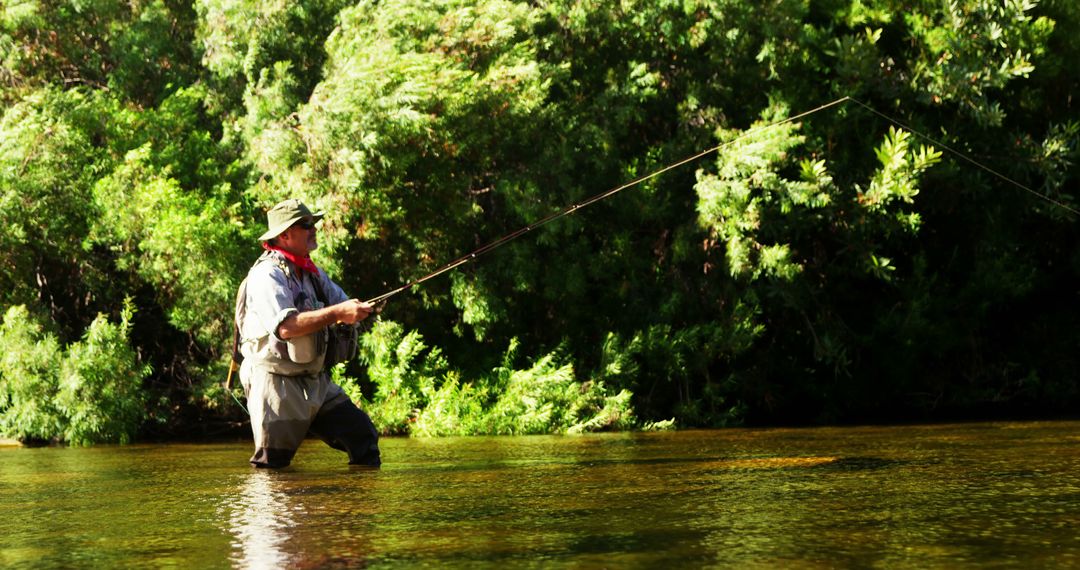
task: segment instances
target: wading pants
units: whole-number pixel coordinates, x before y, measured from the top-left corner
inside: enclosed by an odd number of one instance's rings
[[[257,467],[284,467],[288,465],[302,442],[309,432],[319,437],[332,447],[348,453],[349,463],[376,467],[381,464],[377,432],[370,418],[353,403],[339,386],[330,381],[325,372],[315,376],[284,376],[254,369],[245,385],[256,451],[249,461]]]

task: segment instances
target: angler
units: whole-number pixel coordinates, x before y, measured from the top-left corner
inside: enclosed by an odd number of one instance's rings
[[[357,407],[338,385],[330,381],[327,368],[356,356],[356,324],[370,316],[374,309],[371,304],[350,298],[313,263],[309,253],[317,248],[317,225],[325,213],[314,213],[297,199],[281,201],[268,212],[268,230],[259,238],[265,250],[240,286],[237,299],[234,362],[240,362],[240,380],[246,393],[256,451],[249,461],[256,467],[287,467],[308,432],[320,436],[330,446],[348,453],[349,463],[376,467],[381,464],[377,432],[369,416]]]

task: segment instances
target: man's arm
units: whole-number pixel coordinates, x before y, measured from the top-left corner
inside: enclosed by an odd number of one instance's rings
[[[307,335],[335,323],[353,324],[368,317],[373,310],[373,306],[355,299],[350,299],[340,303],[320,309],[291,314],[283,320],[277,329],[277,337],[283,340]]]

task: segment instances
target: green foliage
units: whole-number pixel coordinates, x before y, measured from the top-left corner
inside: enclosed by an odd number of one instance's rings
[[[48,84],[83,87],[110,92],[144,104],[152,104],[175,85],[192,79],[190,39],[193,23],[182,6],[162,0],[134,3],[112,0],[92,0],[73,2],[66,0],[29,0],[5,4],[0,10],[0,54],[6,79],[0,89],[8,99],[23,89],[34,90]]]
[[[8,308],[0,325],[0,342],[6,348],[0,362],[0,433],[24,440],[49,440],[61,434],[67,420],[53,402],[58,386],[58,366],[62,353],[55,336],[45,333],[41,324],[31,316],[25,306],[19,305]]]
[[[421,413],[417,423],[417,432],[426,435],[441,435],[449,433],[514,435],[559,432],[578,433],[608,429],[624,429],[635,425],[630,401],[631,393],[626,390],[613,394],[601,382],[593,381],[582,383],[576,382],[573,365],[561,361],[558,352],[543,356],[524,369],[514,369],[514,362],[518,348],[517,340],[511,340],[501,366],[495,368],[491,376],[479,382],[481,389],[461,390],[456,387],[435,392],[431,398],[436,401],[451,400],[453,396],[489,401],[480,418],[473,419],[470,426],[456,427],[460,418],[455,414],[448,418],[440,414],[442,408],[434,408],[433,414]]]
[[[517,146],[510,137],[528,138],[528,125],[545,93],[548,69],[535,62],[535,45],[525,34],[536,18],[536,12],[522,5],[500,0],[471,5],[460,2],[413,2],[357,6],[341,11],[340,25],[327,41],[326,76],[299,111],[297,135],[304,143],[291,145],[307,154],[279,161],[294,168],[291,173],[269,172],[290,191],[317,189],[337,210],[336,222],[324,232],[324,247],[331,255],[342,250],[352,238],[383,240],[378,246],[394,279],[415,274],[460,251],[461,237],[480,220],[479,200],[488,193],[514,190],[514,182],[505,188],[492,187],[492,166],[500,153],[491,154],[499,146]]]
[[[910,204],[918,193],[917,182],[918,176],[932,165],[940,161],[941,152],[925,146],[920,147],[917,153],[909,151],[911,134],[891,127],[884,143],[874,151],[881,165],[872,179],[867,190],[863,193],[857,186],[858,202],[872,212],[879,212],[887,209],[889,203],[897,200]],[[908,227],[912,230],[917,229],[917,219]],[[906,218],[898,217],[902,223]]]
[[[368,378],[375,387],[375,392],[368,404],[368,410],[379,431],[394,433],[404,431],[411,418],[415,416],[415,410],[422,406],[424,386],[431,386],[447,373],[447,362],[438,348],[429,350],[420,333],[414,330],[406,332],[403,326],[391,321],[380,321],[375,323],[371,331],[362,337],[359,349],[359,358],[367,367]],[[349,395],[358,401],[364,401],[355,382],[348,382],[353,386]]]
[[[200,0],[195,3],[198,26],[196,41],[201,49],[203,66],[217,78],[232,87],[238,81],[254,84],[263,72],[282,62],[290,62],[306,76],[317,77],[322,61],[322,45],[333,26],[335,14],[348,3],[337,0],[320,0],[304,2],[259,2],[247,0]]]
[[[238,283],[235,273],[245,262],[232,249],[242,235],[250,238],[250,230],[245,231],[241,221],[239,204],[227,202],[230,192],[227,184],[210,192],[193,192],[186,189],[164,169],[155,168],[151,156],[152,145],[148,143],[127,153],[123,162],[109,175],[99,180],[94,189],[94,198],[103,213],[94,220],[92,238],[97,243],[112,244],[118,269],[133,272],[155,288],[173,326],[192,333],[197,339],[211,346],[229,335],[231,322],[226,316],[231,313]]]
[[[1053,27],[1052,22],[1044,18],[1034,18],[1030,13],[1038,4],[1037,0],[994,2],[983,0],[965,0],[932,5],[930,9],[920,7],[904,13],[904,18],[921,53],[912,69],[911,78],[912,85],[933,103],[956,102],[959,108],[981,123],[994,126],[1001,125],[1006,113],[999,102],[993,100],[992,93],[1001,89],[1016,78],[1028,76],[1034,69],[1030,57],[1033,51],[1040,51]]]
[[[789,280],[801,271],[801,266],[791,260],[789,248],[784,244],[762,244],[755,237],[770,209],[777,208],[785,214],[797,206],[820,208],[832,201],[826,187],[831,181],[821,162],[803,165],[801,180],[787,180],[777,172],[788,158],[788,153],[804,141],[794,133],[798,126],[788,122],[770,128],[766,126],[787,112],[782,108],[773,108],[762,117],[765,123],[752,126],[751,135],[739,140],[734,132],[721,133],[721,137],[733,143],[722,148],[717,159],[718,167],[715,175],[699,172],[697,186],[699,222],[726,244],[727,261],[732,277],[748,274],[755,278],[765,275]]]
[[[59,390],[56,396],[56,406],[68,420],[63,433],[63,439],[74,444],[88,444],[98,442],[130,442],[146,417],[147,397],[141,381],[150,373],[150,367],[140,363],[137,353],[129,344],[131,321],[134,309],[128,302],[122,310],[120,323],[112,323],[102,314],[91,323],[83,339],[69,347],[60,367]]]
[[[361,401],[378,429],[385,433],[408,433],[425,436],[494,434],[577,433],[610,429],[627,429],[635,424],[630,391],[610,392],[601,381],[578,382],[571,364],[560,361],[557,353],[548,354],[524,369],[513,368],[518,348],[517,340],[511,342],[500,365],[488,375],[471,382],[462,382],[460,371],[451,370],[438,349],[429,350],[418,331],[405,332],[400,324],[380,320],[363,339],[360,357],[367,366],[368,379],[376,387],[372,398],[364,399],[357,381],[344,375],[343,366],[335,369],[335,379],[354,400]]]
[[[743,419],[745,411],[739,387],[732,378],[712,379],[712,373],[717,361],[730,362],[750,348],[766,329],[759,321],[760,309],[750,302],[734,305],[733,313],[723,320],[730,326],[711,323],[675,330],[670,325],[654,325],[637,332],[627,343],[612,334],[604,346],[605,376],[610,382],[654,395],[644,404],[650,416],[671,409],[683,424],[724,426],[739,424]]]
[[[80,92],[45,89],[30,94],[17,104],[5,109],[0,125],[0,227],[0,247],[7,253],[0,265],[0,303],[5,305],[30,304],[42,300],[54,306],[62,306],[78,298],[79,275],[92,272],[79,271],[81,257],[80,238],[87,231],[87,205],[91,204],[90,189],[99,154],[85,125],[95,110],[95,97]]]
[[[791,282],[803,271],[806,265],[793,258],[791,243],[762,243],[761,237],[793,234],[807,224],[846,233],[850,244],[866,243],[869,272],[881,278],[888,278],[889,259],[878,256],[873,250],[874,231],[886,236],[896,227],[913,232],[919,228],[919,214],[889,209],[892,203],[912,204],[918,192],[918,177],[941,159],[941,152],[924,145],[916,151],[910,148],[910,133],[890,127],[889,133],[875,152],[880,165],[873,175],[866,190],[856,183],[852,193],[838,186],[823,160],[793,158],[795,150],[805,142],[793,133],[799,128],[790,121],[772,126],[786,114],[784,109],[773,108],[744,135],[721,133],[726,142],[718,154],[716,175],[699,172],[697,185],[699,222],[725,247],[726,261],[733,277],[747,276],[752,280],[765,276]],[[894,223],[866,223],[867,214],[891,217]],[[783,176],[784,170],[793,170],[797,160],[799,177],[790,179]],[[827,216],[812,215],[812,210],[826,210]]]
[[[44,332],[42,325],[35,321],[23,305],[9,308],[0,327],[0,339],[7,348],[4,358],[0,360],[0,433],[24,440],[61,440],[76,444],[88,444],[98,442],[130,442],[145,419],[147,397],[142,382],[151,370],[141,362],[130,343],[131,319],[134,309],[130,303],[126,303],[119,323],[112,323],[102,314],[92,322],[83,340],[61,349],[54,336]]]
[[[717,157],[672,170],[551,224],[393,300],[383,322],[364,338],[363,365],[334,371],[358,400],[362,384],[380,430],[397,433],[522,433],[678,425],[850,420],[1005,408],[1064,409],[1078,402],[1074,287],[1080,268],[1074,214],[1079,127],[1075,115],[1080,8],[1063,0],[913,2],[894,0],[781,1],[762,6],[743,0],[576,1],[453,0],[144,2],[31,0],[0,8],[0,307],[26,306],[4,331],[24,354],[58,354],[49,368],[6,359],[1,377],[5,428],[43,439],[66,433],[71,413],[85,419],[72,439],[122,439],[142,417],[113,409],[126,427],[110,426],[67,396],[63,410],[47,394],[75,385],[130,386],[145,373],[125,345],[153,366],[142,383],[163,427],[180,432],[191,418],[234,419],[220,389],[235,285],[255,258],[266,207],[291,195],[327,211],[315,260],[353,296],[369,298],[553,212],[718,144]],[[848,94],[906,125],[902,128],[851,101],[777,126],[765,126]],[[953,148],[1049,199],[1043,200],[948,153]],[[116,325],[103,320],[127,298],[138,308]],[[113,364],[89,347],[116,346]]]

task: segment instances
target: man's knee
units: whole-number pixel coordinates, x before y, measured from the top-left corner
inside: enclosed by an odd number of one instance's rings
[[[290,462],[306,436],[310,422],[306,420],[277,420],[255,423],[253,418],[252,428],[257,450],[250,460],[253,465],[260,467],[278,468],[287,466]]]

